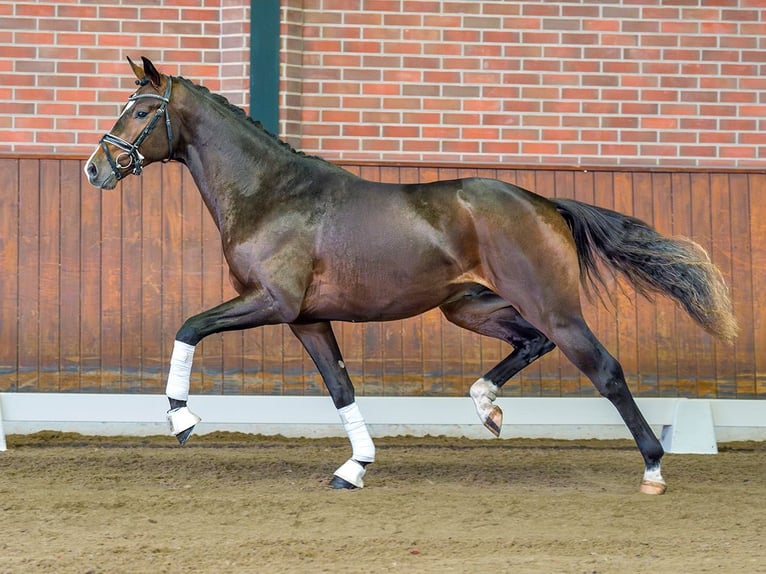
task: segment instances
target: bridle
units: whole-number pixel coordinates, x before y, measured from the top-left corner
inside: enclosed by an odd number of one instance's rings
[[[144,158],[139,151],[139,147],[156,126],[164,113],[169,153],[165,161],[171,160],[173,155],[172,132],[168,108],[172,85],[172,78],[168,77],[166,89],[164,95],[152,94],[135,94],[129,97],[128,103],[145,98],[160,99],[162,103],[141,133],[130,143],[110,133],[104,134],[99,143],[105,154],[116,180],[121,180],[124,176],[122,171],[133,166],[131,174],[140,175],[142,171]],[[108,148],[107,143],[111,144],[124,151],[114,158]],[[146,80],[137,80],[136,84],[145,85]]]

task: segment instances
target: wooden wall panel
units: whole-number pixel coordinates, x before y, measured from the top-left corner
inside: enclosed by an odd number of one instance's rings
[[[127,178],[113,191],[96,191],[83,179],[81,160],[0,158],[0,391],[162,392],[174,336],[185,318],[236,295],[229,283],[218,235],[189,174],[177,163],[149,167],[141,178]],[[606,347],[620,360],[636,395],[736,398],[766,398],[766,279],[765,174],[760,173],[492,168],[347,164],[343,167],[368,179],[405,183],[474,176],[498,178],[552,197],[571,197],[641,217],[665,234],[688,235],[707,249],[729,282],[742,333],[733,347],[717,342],[668,301],[649,302],[636,297],[635,289],[620,282],[592,301],[582,299],[585,316]],[[465,395],[471,383],[511,351],[504,343],[458,329],[435,310],[412,319],[381,324],[336,324],[336,334],[359,395]],[[319,375],[287,326],[275,326],[211,336],[198,347],[192,379],[192,393],[324,395]],[[503,390],[505,396],[592,396],[597,394],[588,381],[556,350],[510,380]]]

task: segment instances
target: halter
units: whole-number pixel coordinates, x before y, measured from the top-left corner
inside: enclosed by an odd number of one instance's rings
[[[144,158],[139,151],[139,147],[156,126],[160,118],[164,113],[168,142],[169,154],[165,161],[171,160],[173,155],[172,134],[170,119],[167,107],[169,102],[172,86],[172,79],[168,78],[167,87],[163,96],[156,94],[135,94],[129,97],[129,102],[145,98],[160,99],[162,103],[150,121],[134,141],[130,143],[110,133],[105,134],[99,142],[111,167],[117,181],[124,177],[122,170],[133,166],[132,174],[141,175]],[[110,152],[106,143],[111,144],[124,151],[115,159]],[[135,82],[144,85],[146,80]],[[123,163],[123,158],[127,158],[127,163]]]

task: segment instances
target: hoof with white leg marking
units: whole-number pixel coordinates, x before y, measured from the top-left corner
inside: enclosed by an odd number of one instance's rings
[[[363,465],[353,459],[349,459],[335,471],[333,478],[329,484],[332,489],[349,489],[364,488],[363,477],[366,471]]]
[[[663,495],[666,491],[667,487],[664,481],[660,482],[647,480],[643,480],[640,486],[640,492],[644,494],[655,495]]]
[[[502,425],[503,415],[502,411],[499,406],[494,405],[491,410],[483,421],[484,425],[495,437],[499,437],[500,435]]]
[[[181,446],[183,446],[191,435],[193,430],[197,423],[201,421],[200,417],[190,411],[188,407],[184,406],[179,408],[171,409],[167,414],[167,418],[171,434],[175,435]]]
[[[639,489],[642,494],[661,495],[665,493],[666,489],[666,483],[662,476],[660,468],[658,464],[656,467],[650,469],[646,469]]]
[[[473,401],[479,417],[484,426],[496,437],[499,437],[502,425],[503,413],[499,406],[494,405],[499,387],[490,381],[480,377],[470,388],[470,395]]]

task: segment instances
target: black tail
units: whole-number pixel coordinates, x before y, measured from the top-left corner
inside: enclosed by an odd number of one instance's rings
[[[621,272],[644,296],[650,296],[652,292],[659,292],[671,298],[686,310],[692,318],[707,331],[725,341],[732,341],[736,336],[737,328],[726,285],[719,270],[711,261],[703,248],[691,240],[680,237],[665,237],[640,220],[606,209],[567,199],[552,199],[559,213],[563,216],[571,230],[578,250],[581,277],[584,284],[591,284],[596,287],[606,285],[598,261],[605,263],[609,269]]]

